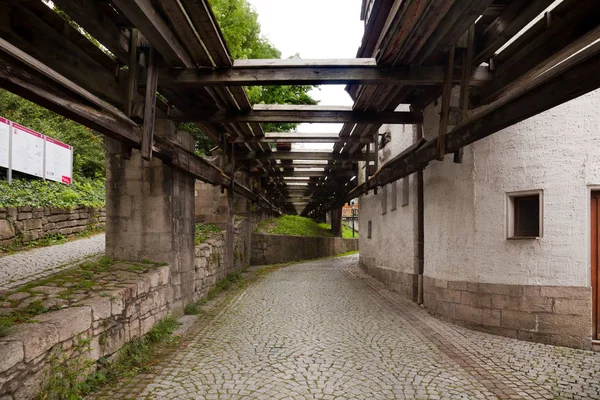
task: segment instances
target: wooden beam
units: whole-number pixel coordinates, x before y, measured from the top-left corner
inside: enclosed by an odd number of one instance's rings
[[[0,52],[6,55],[8,59],[12,59],[33,70],[42,76],[65,88],[101,110],[121,121],[133,127],[138,126],[122,112],[115,107],[99,98],[85,89],[60,74],[0,37]]]
[[[140,31],[144,36],[170,65],[189,67],[195,66],[190,56],[155,8],[150,0],[114,0],[113,2],[119,9]]]
[[[534,0],[529,2],[523,1],[514,1],[508,5],[506,9],[479,35],[477,35],[475,43],[475,54],[473,60],[476,65],[480,65],[483,61],[488,61],[494,54],[498,50],[514,36],[556,0]]]
[[[269,136],[256,138],[236,138],[232,140],[230,138],[230,143],[262,143],[266,144],[273,143],[329,143],[344,142],[348,143],[352,142],[363,143],[370,143],[375,139],[367,138],[341,138],[338,136],[309,136],[290,133],[291,134],[284,134],[280,136],[272,137]]]
[[[147,69],[147,81],[144,114],[144,121],[142,138],[141,155],[145,160],[151,160],[153,143],[156,108],[157,87],[158,79],[158,56],[152,46],[149,50]]]
[[[273,171],[251,172],[250,171],[249,176],[254,177],[264,177],[268,176],[273,177],[277,176],[280,177],[325,177],[327,176],[331,178],[344,177],[351,177],[355,175],[353,171],[349,170],[327,171],[299,171],[295,170],[293,171]]]
[[[446,152],[451,152],[486,137],[507,127],[592,91],[600,88],[600,76],[597,72],[600,67],[600,41],[584,50],[545,74],[537,77],[522,87],[514,90],[508,95],[494,103],[483,108],[456,127],[447,135]],[[361,195],[374,186],[381,186],[400,179],[413,173],[435,159],[438,138],[423,143],[418,143],[412,146],[384,165],[378,174],[369,181],[357,187],[345,196],[344,201],[348,201]]]
[[[354,154],[350,155],[334,154],[328,152],[290,151],[275,151],[277,152],[264,153],[250,152],[244,153],[240,152],[235,155],[238,160],[255,160],[253,159],[262,160],[270,159],[279,160],[330,160],[334,161],[338,160],[343,161],[349,161],[354,162],[359,161],[374,160],[374,155],[367,156],[367,154],[363,153]]]
[[[195,68],[183,69],[179,68],[161,69],[159,79],[161,87],[178,88],[189,88],[211,86],[246,86],[291,85],[353,84],[370,85],[414,85],[421,86],[440,85],[445,81],[444,67],[430,66],[421,67],[415,66],[381,67],[374,66],[364,67],[342,66],[320,67],[258,67],[241,67],[233,65],[235,67],[218,69]],[[472,85],[483,85],[491,81],[491,75],[486,68],[481,67],[476,69],[472,77]],[[460,70],[453,77],[454,82],[459,83],[461,79]]]
[[[93,0],[53,0],[53,3],[57,6],[70,17],[80,26],[106,48],[123,64],[127,64],[128,60],[129,46],[129,41],[123,32],[106,12],[98,6],[97,2]]]
[[[79,86],[108,102],[122,108],[126,96],[124,88],[119,86],[115,74],[118,65],[108,56],[92,44],[87,39],[41,2],[29,3],[25,8],[24,3],[1,0],[3,11],[0,15],[0,37],[23,52],[33,57],[63,76],[67,77]],[[78,45],[78,41],[67,39],[74,36],[85,41],[93,47],[93,54],[101,53],[97,56],[93,56],[85,51]],[[44,8],[39,12],[44,14],[38,15],[32,11],[38,11],[38,5]],[[62,28],[60,32],[54,26],[60,24]],[[112,65],[110,71],[106,68],[108,62]],[[105,61],[99,62],[102,57]],[[30,9],[30,5],[35,6]]]
[[[173,119],[182,122],[236,123],[282,123],[286,122],[301,123],[354,123],[405,124],[422,123],[422,113],[385,111],[381,112],[361,112],[353,111],[347,107],[296,106],[280,106],[256,107],[252,110],[245,112],[234,112],[230,111],[213,113],[199,112],[181,115]]]

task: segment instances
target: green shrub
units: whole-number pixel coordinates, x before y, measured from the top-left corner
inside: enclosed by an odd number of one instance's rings
[[[0,181],[0,207],[32,206],[36,207],[45,206],[64,208],[71,208],[76,206],[99,207],[104,206],[106,196],[104,179],[90,180],[87,179],[76,181],[69,186],[57,182],[45,181],[35,179],[31,180],[27,179],[16,179],[9,185],[7,181]]]

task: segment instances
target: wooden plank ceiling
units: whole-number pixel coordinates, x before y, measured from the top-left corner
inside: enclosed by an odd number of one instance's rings
[[[600,4],[597,0],[565,0],[557,6],[553,0],[365,0],[362,14],[366,32],[355,60],[232,60],[207,0],[53,0],[63,17],[38,0],[0,0],[0,85],[132,147],[144,149],[145,157],[157,156],[204,181],[230,188],[269,209],[314,215],[414,172],[445,153],[455,152],[459,161],[462,147],[553,106],[600,87],[600,78],[593,72],[599,66]],[[423,108],[455,85],[462,85],[461,110],[446,109],[440,125],[440,138],[419,141],[384,166],[377,165],[378,132],[383,124],[421,124]],[[252,107],[242,86],[293,84],[336,84],[345,83],[355,105],[349,109],[267,105]],[[217,166],[153,134],[154,117],[195,123],[214,141],[227,161]],[[339,134],[264,134],[263,122],[344,122]],[[289,145],[297,142],[334,144],[331,152],[289,151]],[[359,161],[370,163],[376,173],[358,187],[356,178]],[[249,172],[253,184],[249,187],[231,178],[239,169]],[[83,36],[83,31],[100,43],[105,52]],[[556,8],[543,15],[550,5]],[[160,96],[153,96],[155,86]]]

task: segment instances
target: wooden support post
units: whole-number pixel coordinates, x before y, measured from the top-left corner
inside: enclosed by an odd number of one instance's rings
[[[443,161],[445,153],[446,139],[450,106],[452,83],[452,78],[454,65],[455,51],[455,46],[452,46],[449,52],[445,79],[443,88],[442,101],[442,106],[441,110],[437,146],[437,150],[436,157],[438,161]]]
[[[341,236],[342,234],[342,207],[336,207],[331,210],[331,218],[332,232],[334,236]]]
[[[374,142],[373,141],[374,153],[374,167],[376,173],[379,167],[378,155],[379,151],[379,147],[378,134],[376,134],[375,138],[376,138]],[[374,192],[375,195],[379,194],[378,193],[378,189],[379,188],[375,187]]]
[[[468,31],[467,44],[467,50],[463,55],[461,87],[460,94],[460,107],[461,111],[460,118],[461,121],[467,118],[469,106],[469,88],[471,80],[470,73],[471,75],[474,50],[474,44],[475,28],[473,24]],[[462,147],[454,153],[454,163],[462,163],[464,150]]]
[[[417,287],[416,300],[418,304],[423,304],[424,300],[423,298],[424,292],[423,280],[424,272],[424,192],[424,182],[423,169],[421,168],[417,170],[416,178],[417,182],[417,223],[416,230],[417,256],[416,271],[418,276]],[[422,124],[418,124],[415,126],[416,130],[416,140],[419,141],[423,139],[423,128]]]
[[[129,55],[128,64],[129,73],[127,87],[127,98],[123,106],[123,110],[127,116],[131,118],[133,111],[135,96],[138,84],[138,74],[139,70],[138,65],[138,49],[139,31],[133,27],[130,32]],[[132,147],[122,143],[122,157],[127,160],[130,160],[132,155]]]
[[[234,208],[235,172],[235,161],[233,149],[233,143],[232,145],[232,151],[228,156],[230,164],[230,178],[229,187],[227,191],[227,218],[226,241],[226,267],[228,272],[234,272],[235,268],[235,241],[234,222],[235,214],[233,208]]]
[[[147,81],[145,102],[143,131],[141,153],[142,157],[146,160],[152,160],[152,153],[156,108],[156,101],[158,77],[158,56],[153,47],[150,46],[147,69]]]

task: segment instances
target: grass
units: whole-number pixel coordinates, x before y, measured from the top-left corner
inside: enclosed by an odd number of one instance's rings
[[[331,225],[323,223],[318,223],[312,219],[299,216],[289,215],[285,215],[278,218],[264,221],[259,224],[256,231],[263,233],[297,236],[314,237],[332,237],[334,236],[331,230]],[[352,238],[352,229],[342,224],[342,238]],[[358,232],[355,232],[355,238],[358,238]]]
[[[67,237],[61,234],[47,235],[42,238],[32,241],[24,242],[22,237],[17,237],[9,246],[0,246],[0,255],[6,254],[10,254],[21,251],[61,244],[74,240],[88,237],[105,231],[104,227],[94,226],[89,226],[83,231],[70,237]]]
[[[195,224],[195,244],[199,244],[204,242],[214,235],[214,234],[222,232],[222,229],[214,225],[210,224]]]

